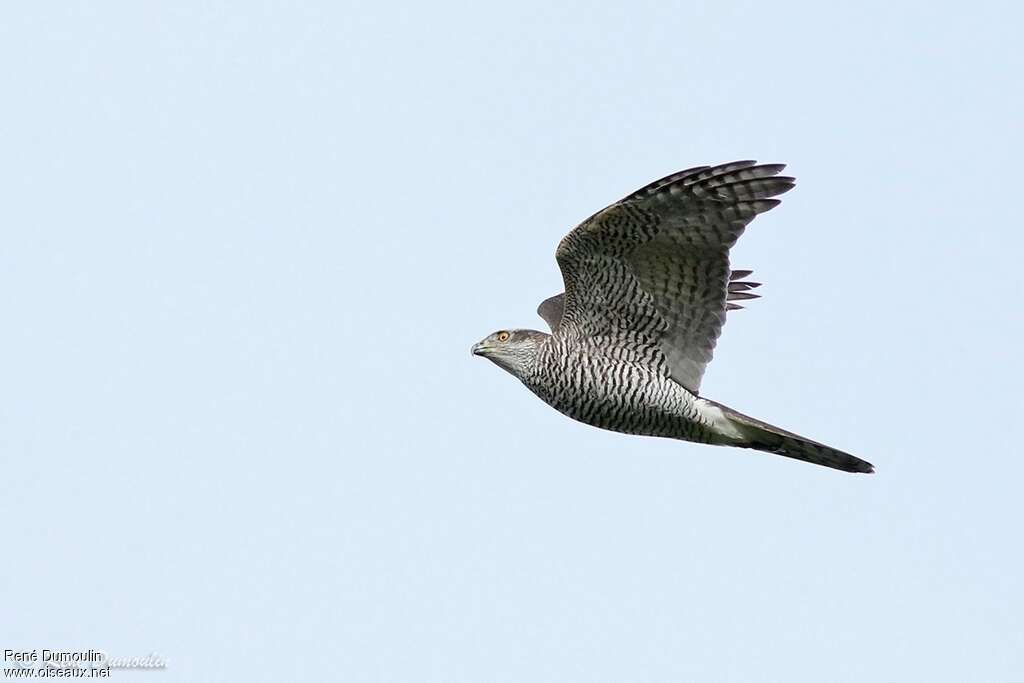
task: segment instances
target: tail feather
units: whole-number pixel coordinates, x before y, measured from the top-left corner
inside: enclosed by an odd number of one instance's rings
[[[848,472],[863,473],[871,473],[875,470],[871,463],[844,452],[795,434],[740,413],[724,405],[704,399],[719,409],[730,425],[740,436],[732,445],[776,454]]]

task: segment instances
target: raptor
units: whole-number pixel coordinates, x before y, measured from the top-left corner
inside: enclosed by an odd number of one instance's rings
[[[566,291],[542,302],[537,311],[551,329],[551,334],[524,328],[497,331],[471,347],[472,353],[487,358],[510,373],[546,403],[575,420],[606,430],[759,450],[849,472],[873,473],[873,465],[852,455],[755,419],[700,395],[701,380],[729,312],[743,307],[737,302],[757,297],[750,270],[731,270],[728,252],[754,217],[779,205],[777,197],[795,186],[794,178],[780,175],[785,165],[740,161],[720,165],[691,168],[654,181],[586,219],[561,240],[555,253]]]

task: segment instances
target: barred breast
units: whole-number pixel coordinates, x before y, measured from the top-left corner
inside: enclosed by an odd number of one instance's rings
[[[622,433],[675,438],[711,444],[716,436],[706,418],[698,409],[696,397],[674,381],[660,368],[631,351],[603,345],[599,339],[586,342],[557,339],[553,337],[540,352],[533,372],[523,379],[525,385],[549,405],[571,418],[589,425]]]

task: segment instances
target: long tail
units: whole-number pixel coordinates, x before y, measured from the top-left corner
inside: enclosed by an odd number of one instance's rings
[[[704,399],[708,403],[719,409],[732,430],[739,433],[739,437],[731,445],[777,454],[844,471],[860,473],[871,473],[875,471],[872,464],[849,454],[787,431],[740,413],[728,407],[710,400]]]

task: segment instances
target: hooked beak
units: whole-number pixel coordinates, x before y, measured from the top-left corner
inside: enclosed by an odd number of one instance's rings
[[[484,356],[487,348],[483,342],[478,342],[471,347],[471,355]]]

